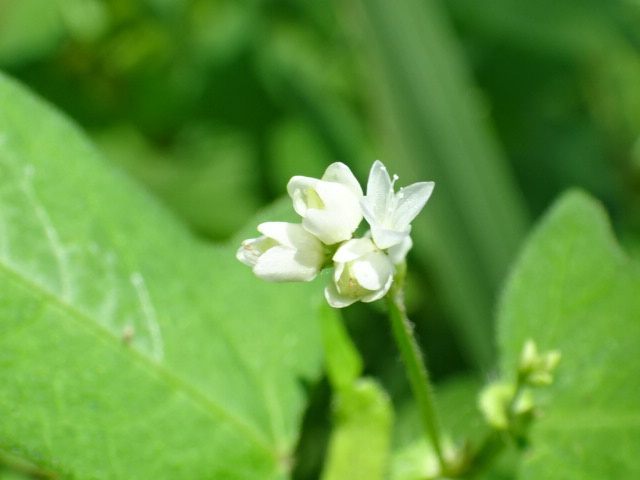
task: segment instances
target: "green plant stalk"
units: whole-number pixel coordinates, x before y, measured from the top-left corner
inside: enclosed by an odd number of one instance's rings
[[[425,432],[431,441],[440,465],[441,473],[446,473],[448,469],[441,442],[440,428],[436,413],[433,391],[421,352],[413,334],[413,326],[407,316],[404,301],[403,281],[406,268],[405,264],[399,266],[394,285],[386,296],[393,333],[403,359],[407,373],[418,407]]]

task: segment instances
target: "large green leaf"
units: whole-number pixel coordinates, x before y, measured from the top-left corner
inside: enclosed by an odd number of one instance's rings
[[[68,121],[0,75],[0,330],[0,448],[32,461],[67,478],[98,479],[286,479],[305,396],[303,381],[318,374],[321,351],[314,310],[321,295],[318,284],[271,285],[260,281],[233,257],[236,246],[214,247],[198,242],[156,203],[106,163]]]
[[[529,338],[535,340],[541,350],[559,349],[562,355],[555,383],[537,394],[544,414],[533,426],[531,448],[527,452],[519,478],[552,480],[640,478],[640,458],[637,453],[640,442],[640,378],[637,373],[640,369],[640,269],[621,250],[614,240],[604,210],[583,193],[573,192],[563,196],[529,241],[510,280],[501,304],[499,320],[503,372],[513,372],[523,343]]]

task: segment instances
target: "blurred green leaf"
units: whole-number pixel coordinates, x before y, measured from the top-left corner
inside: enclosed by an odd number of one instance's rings
[[[198,242],[124,176],[104,163],[91,145],[67,121],[5,77],[0,77],[0,248],[0,445],[9,453],[30,460],[63,478],[112,479],[282,479],[288,476],[305,398],[302,382],[314,379],[319,373],[321,352],[314,308],[321,294],[317,284],[273,285],[261,281],[234,258],[237,245],[215,247]]]
[[[534,479],[634,478],[640,475],[640,460],[636,452],[640,437],[638,401],[640,397],[640,379],[637,374],[640,364],[637,353],[640,348],[640,267],[624,254],[616,243],[602,207],[585,194],[574,191],[562,197],[530,238],[510,279],[500,306],[499,331],[503,372],[514,372],[524,342],[530,338],[536,342],[540,351],[559,350],[562,356],[554,384],[538,393],[543,414],[534,424],[531,440],[519,478]]]
[[[353,165],[361,161],[371,163],[372,158],[370,141],[367,137],[352,94],[360,95],[359,87],[352,79],[352,60],[335,38],[304,30],[299,26],[276,22],[268,31],[265,39],[256,52],[262,81],[279,103],[295,113],[295,117],[304,122],[322,143],[318,144],[319,153],[330,155],[329,161],[341,161]]]
[[[326,465],[321,480],[351,480],[355,479],[384,480],[388,467],[389,448],[393,413],[388,396],[375,380],[363,377],[351,385],[342,387],[337,392],[333,408],[333,428]]]
[[[553,55],[567,55],[596,46],[607,21],[600,15],[594,15],[598,10],[598,2],[578,0],[566,0],[559,2],[552,0],[542,0],[535,2],[511,2],[507,0],[495,0],[484,8],[472,0],[454,0],[446,5],[452,8],[462,23],[473,23],[475,28],[482,29],[485,36],[495,37],[533,49],[553,53]]]
[[[189,36],[190,48],[195,59],[205,64],[212,63],[217,63],[228,60],[239,53],[242,48],[246,48],[248,41],[252,36],[252,16],[245,6],[229,0],[221,0],[213,2],[205,0],[191,2],[189,13],[190,27],[187,31]]]
[[[446,7],[451,9],[459,22],[465,25],[473,25],[474,29],[481,31],[484,38],[493,38],[505,43],[517,45],[531,51],[552,55],[556,57],[585,56],[591,55],[607,45],[612,37],[619,35],[620,21],[614,17],[625,10],[624,2],[600,2],[596,0],[564,0],[560,2],[552,0],[541,0],[534,2],[514,2],[507,0],[495,0],[484,6],[472,0],[453,0],[446,3]],[[629,19],[630,8],[626,5],[626,15]],[[633,35],[632,26],[629,33]]]
[[[270,152],[271,164],[269,170],[271,184],[275,192],[285,192],[288,181],[295,175],[303,175],[315,178],[320,178],[328,164],[332,163],[332,156],[315,130],[301,118],[295,117],[281,122],[274,127],[271,135]]]
[[[327,375],[333,391],[332,414],[332,430],[322,480],[349,480],[359,478],[370,480],[382,480],[387,472],[393,417],[393,410],[387,394],[378,382],[371,378],[359,378],[363,369],[363,362],[345,327],[340,311],[325,304],[321,311],[321,324]]]
[[[353,389],[354,385],[362,373],[363,363],[359,353],[350,339],[339,311],[326,304],[321,307],[321,326],[327,375],[333,389],[338,393],[344,389]]]
[[[48,53],[58,45],[65,32],[62,20],[58,13],[56,2],[51,0],[15,0],[0,3],[0,65],[4,66],[20,64],[31,60],[37,57]]]
[[[355,1],[363,16],[352,23],[365,26],[361,38],[372,61],[366,64],[366,74],[375,90],[374,100],[388,152],[390,170],[399,173],[402,181],[435,180],[436,188],[427,210],[415,220],[413,233],[418,257],[435,276],[454,320],[468,356],[476,366],[487,369],[491,367],[494,355],[492,336],[492,301],[525,230],[527,221],[522,202],[505,159],[490,127],[490,120],[471,79],[470,72],[439,2],[415,0],[391,3],[383,0]]]
[[[490,102],[492,113],[520,181],[522,191],[532,212],[538,216],[565,188],[578,186],[594,194],[608,206],[617,223],[624,228],[635,222],[638,207],[629,199],[636,196],[637,176],[632,172],[633,146],[640,131],[640,94],[637,86],[640,81],[640,53],[638,49],[640,10],[638,2],[607,2],[578,0],[527,2],[496,1],[486,5],[467,0],[453,0],[444,4],[452,15],[479,82]]]
[[[59,13],[65,27],[71,37],[77,40],[86,42],[95,41],[106,32],[109,26],[109,19],[108,10],[104,2],[99,0],[54,0],[51,2],[57,4]]]
[[[171,147],[160,151],[148,143],[145,138],[132,127],[123,126],[106,131],[97,136],[99,144],[113,163],[121,166],[156,195],[172,210],[198,233],[214,239],[226,239],[246,222],[260,206],[261,196],[260,186],[254,167],[255,150],[250,140],[239,132],[226,130],[212,125],[189,125],[184,129]]]
[[[388,395],[377,381],[371,378],[359,378],[363,369],[363,362],[345,327],[340,311],[325,304],[321,311],[321,325],[327,375],[333,391],[332,412],[332,430],[327,453],[327,458],[322,475],[322,480],[349,480],[359,478],[370,480],[381,480],[387,476],[393,418],[393,410]]]

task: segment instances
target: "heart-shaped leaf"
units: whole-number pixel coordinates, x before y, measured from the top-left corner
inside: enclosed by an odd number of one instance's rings
[[[536,393],[544,415],[534,423],[531,442],[518,478],[554,480],[640,478],[640,458],[637,454],[640,443],[640,356],[640,270],[638,264],[627,258],[616,243],[602,207],[583,193],[573,192],[564,196],[546,217],[529,241],[510,279],[501,304],[499,320],[503,372],[514,372],[524,342],[531,337],[542,351],[556,349],[562,353],[562,359],[556,370],[556,379],[553,385]]]
[[[127,178],[102,161],[95,149],[68,121],[8,79],[0,76],[0,431],[0,448],[28,459],[64,478],[101,479],[286,479],[305,398],[303,381],[319,374],[320,345],[315,308],[321,297],[319,284],[272,285],[258,280],[234,258],[237,246],[215,247],[199,242]],[[207,207],[225,209],[224,204]]]

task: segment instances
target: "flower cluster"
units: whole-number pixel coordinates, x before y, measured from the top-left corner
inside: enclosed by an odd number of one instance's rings
[[[339,308],[347,306],[357,301],[371,302],[382,297],[389,291],[398,265],[402,263],[412,244],[410,236],[411,223],[429,199],[434,187],[434,182],[420,182],[394,192],[395,176],[391,179],[385,167],[379,160],[372,165],[367,185],[366,196],[351,170],[343,163],[334,163],[328,167],[321,179],[296,176],[289,181],[287,188],[295,210],[302,218],[301,224],[270,222],[259,224],[258,229],[262,236],[244,241],[237,253],[238,260],[250,266],[258,277],[271,282],[310,281],[324,268],[334,267],[333,280],[325,289],[325,296],[330,305]],[[361,238],[354,238],[354,233],[364,217],[371,228]]]

